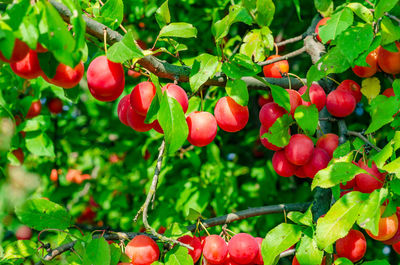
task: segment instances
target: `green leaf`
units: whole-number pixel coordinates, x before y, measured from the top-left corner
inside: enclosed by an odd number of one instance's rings
[[[192,67],[189,80],[190,82],[191,89],[193,93],[197,92],[201,85],[202,85],[210,78],[214,75],[216,71],[219,64],[217,56],[213,56],[209,54],[200,54],[195,60]]]
[[[26,120],[25,122],[21,124],[21,130],[26,132],[35,131],[40,131],[38,130],[45,131],[51,124],[50,117],[48,116],[39,115],[31,119]]]
[[[62,0],[62,4],[63,2],[65,6],[66,5],[73,15],[73,16],[70,17],[70,24],[74,27],[72,28],[73,32],[75,41],[75,47],[74,51],[76,52],[81,51],[82,53],[86,46],[86,41],[85,37],[86,29],[86,24],[82,16],[82,9],[79,1],[71,0]],[[108,1],[106,4],[107,5]]]
[[[382,36],[378,35],[373,40],[369,48],[365,51],[354,61],[354,65],[363,66],[370,66],[366,61],[367,56],[374,50],[380,46],[381,41],[381,37]]]
[[[375,190],[370,194],[368,199],[363,203],[359,213],[359,217],[357,219],[357,223],[360,227],[364,229],[368,229],[372,234],[377,235],[379,230],[379,223],[381,214],[380,209],[383,202],[385,201],[388,194],[388,190],[383,188],[378,190]]]
[[[346,258],[339,258],[335,260],[334,265],[353,265],[353,263],[349,260]]]
[[[372,100],[370,106],[371,108],[370,113],[372,121],[369,126],[365,133],[368,134],[376,131],[386,124],[394,120],[393,115],[396,114],[400,107],[399,101],[394,97],[387,98],[387,97],[382,95],[378,95],[377,97]]]
[[[290,98],[289,94],[286,90],[281,87],[274,85],[273,85],[266,83],[269,85],[274,102],[288,111],[290,111],[291,107],[290,102]]]
[[[14,1],[12,4],[8,5],[6,11],[8,16],[5,20],[11,28],[15,31],[18,29],[27,13],[29,9],[30,5],[29,1]]]
[[[54,147],[53,142],[49,137],[48,135],[44,133],[39,131],[34,131],[36,132],[28,132],[26,133],[25,142],[27,149],[33,154],[40,156],[44,156],[53,157],[55,156],[54,151]]]
[[[225,88],[228,95],[229,96],[236,102],[242,106],[247,106],[249,98],[249,95],[246,83],[243,80],[239,79],[232,80],[228,79],[227,83]]]
[[[22,36],[21,40],[27,44],[31,49],[36,49],[38,39],[39,35],[38,28],[38,23],[36,15],[31,14],[24,17],[23,21],[19,27],[19,31],[20,31]]]
[[[390,183],[390,187],[391,191],[397,195],[400,195],[400,179],[393,179]]]
[[[298,0],[293,0],[293,4],[295,5],[296,12],[299,20],[302,21],[301,16],[301,10],[300,1]]]
[[[66,209],[59,205],[53,202],[49,201],[45,199],[30,199],[25,202],[21,207],[16,208],[16,214],[22,223],[37,230],[41,230],[49,228],[59,229],[63,230],[69,227],[71,223],[71,218]]]
[[[257,13],[255,19],[258,25],[263,26],[270,26],[271,23],[273,19],[275,12],[275,6],[272,0],[257,0],[256,9],[257,7]]]
[[[101,7],[100,12],[101,16],[96,17],[96,21],[97,20],[103,24],[113,29],[116,29],[122,22],[124,14],[124,5],[122,0],[107,0],[103,6]]]
[[[68,89],[63,89],[65,98],[69,100],[73,103],[77,103],[79,101],[80,95],[82,91],[78,83],[78,85],[72,88]]]
[[[329,16],[330,14],[333,10],[334,5],[332,0],[314,0],[314,4],[316,9],[325,17]]]
[[[274,41],[271,30],[267,27],[264,27],[260,29],[255,29],[249,32],[245,35],[243,39],[243,43],[240,48],[240,53],[241,53],[251,58],[256,62],[265,61],[266,49],[272,49]]]
[[[396,25],[393,24],[392,20],[385,16],[386,17],[383,17],[380,25],[382,40],[382,45],[384,46],[393,42],[400,39],[400,28],[398,24]]]
[[[156,20],[160,28],[161,28],[170,23],[171,18],[170,16],[170,12],[168,6],[168,0],[167,0],[158,8],[155,14]]]
[[[180,104],[174,98],[166,96],[168,95],[165,92],[161,101],[160,108],[158,115],[158,120],[164,132],[165,141],[167,154],[172,154],[180,148],[186,140],[188,133],[188,126],[186,122],[185,115]]]
[[[290,137],[289,128],[293,121],[292,117],[288,114],[285,114],[277,119],[271,127],[269,128],[268,132],[263,135],[262,138],[267,138],[267,139],[270,143],[279,147],[283,147],[287,145],[289,143]]]
[[[375,10],[374,15],[376,20],[377,19],[381,17],[386,13],[384,12],[388,12],[394,8],[397,4],[399,0],[380,0],[376,6],[375,5]]]
[[[122,254],[121,249],[117,244],[114,243],[109,245],[110,253],[110,265],[117,265],[119,262]]]
[[[351,145],[349,141],[346,141],[346,142],[338,146],[334,152],[333,155],[334,158],[339,158],[345,156],[349,153],[351,149]]]
[[[43,71],[47,77],[52,78],[55,76],[57,67],[54,67],[54,66],[59,64],[57,60],[52,53],[48,52],[44,53],[37,53],[40,67]]]
[[[168,265],[193,265],[193,260],[189,254],[188,253],[188,249],[184,247],[180,246],[175,246],[172,250],[168,251],[166,255],[165,256],[165,264]]]
[[[145,123],[150,124],[156,120],[157,119],[157,115],[160,108],[160,103],[162,99],[162,90],[160,86],[158,77],[152,73],[151,72],[150,76],[152,83],[155,85],[156,89],[156,95],[153,99],[150,106],[148,111],[146,115]]]
[[[368,23],[372,23],[373,21],[373,15],[371,11],[366,7],[360,3],[356,3],[350,3],[346,6],[349,8],[360,18],[366,22]]]
[[[4,252],[4,256],[1,258],[8,259],[12,259],[25,258],[31,256],[35,254],[37,250],[37,246],[35,242],[28,240],[17,240],[7,245]]]
[[[179,23],[172,23],[163,27],[159,33],[159,37],[173,37],[188,38],[192,38],[197,37],[197,30],[192,24],[181,22],[177,22]]]
[[[327,168],[320,170],[315,176],[313,180],[311,188],[313,189],[316,187],[329,188],[334,186],[340,183],[349,181],[353,179],[357,174],[362,173],[367,173],[363,169],[349,162],[338,162],[336,163],[330,164]]]
[[[223,63],[222,67],[222,71],[229,77],[235,79],[240,79],[241,77],[248,76],[253,76],[257,74],[261,71],[261,67],[257,64],[252,61],[249,57],[243,54],[237,54],[228,62]]]
[[[111,257],[109,243],[108,245],[107,241],[102,237],[98,238],[95,238],[88,243],[86,247],[86,250],[85,255],[83,258],[83,264],[100,265],[109,265],[110,263]]]
[[[287,217],[291,220],[297,224],[302,224],[307,226],[311,226],[313,225],[313,221],[312,216],[311,205],[305,213],[297,212],[298,211],[290,212],[289,212]]]
[[[327,43],[329,40],[333,40],[349,27],[353,24],[353,18],[354,20],[353,12],[348,8],[346,7],[332,15],[330,19],[327,22],[327,23],[319,28],[319,35],[323,43]]]
[[[280,253],[284,251],[299,241],[301,237],[302,233],[302,229],[300,226],[292,224],[282,223],[268,232],[264,240],[263,240],[261,248],[264,265],[270,265],[274,264],[275,259],[280,255]]]
[[[322,261],[324,252],[318,249],[317,244],[314,238],[313,237],[313,232],[312,228],[308,228],[304,233],[300,241],[300,242],[296,248],[296,257],[299,263],[301,264],[316,265],[320,265]]]
[[[318,110],[314,104],[313,104],[309,106],[305,106],[301,105],[296,108],[294,115],[294,117],[299,126],[302,128],[307,135],[313,135],[315,132],[317,128],[318,124],[318,119],[319,117]]]
[[[390,265],[390,263],[386,260],[373,260],[375,261],[370,261],[362,263],[364,265]]]
[[[383,167],[382,169],[388,172],[388,173],[392,173],[395,174],[400,173],[400,157],[397,158]]]
[[[136,44],[132,31],[129,31],[122,39],[121,41],[116,43],[109,48],[107,54],[107,58],[111,61],[121,63],[128,60],[139,59],[144,57],[144,55],[141,50],[140,50]]]
[[[324,249],[328,247],[333,244],[337,240],[347,235],[348,231],[350,230],[357,219],[358,218],[358,214],[362,204],[366,199],[368,195],[358,192],[354,191],[346,194],[335,203],[326,214],[324,217],[319,219],[317,223],[316,232],[316,238],[317,244],[320,249]]]
[[[369,48],[374,36],[373,29],[370,24],[363,24],[365,25],[351,27],[346,30],[340,35],[338,36],[337,41],[337,46],[350,64],[353,64],[354,60],[363,52]],[[351,43],[351,45],[348,44]]]
[[[186,226],[183,225],[178,223],[171,223],[167,228],[164,235],[167,237],[171,238],[176,239],[184,235],[191,235],[191,232],[188,231],[186,227]]]
[[[393,152],[393,147],[394,141],[392,140],[379,152],[374,155],[371,159],[372,160],[375,162],[376,166],[380,169],[385,165],[387,160],[392,156]]]

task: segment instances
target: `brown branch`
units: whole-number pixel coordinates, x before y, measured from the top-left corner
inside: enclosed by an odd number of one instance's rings
[[[236,221],[252,217],[270,214],[277,213],[292,211],[306,211],[310,204],[309,202],[304,203],[281,204],[277,205],[266,206],[251,208],[222,216],[217,217],[208,219],[201,222],[205,228],[211,227],[223,224],[227,224]],[[194,231],[196,229],[196,225],[191,225],[186,228],[190,231]],[[201,230],[204,228],[198,228]]]
[[[303,46],[303,47],[297,50],[282,56],[274,58],[275,59],[267,60],[263,62],[258,63],[258,65],[263,66],[267,65],[280,61],[284,60],[288,60],[290,58],[295,57],[305,52],[306,52],[306,47]]]
[[[347,131],[347,135],[352,136],[358,137],[359,138],[364,141],[364,142],[370,146],[375,150],[378,152],[380,152],[382,149],[378,147],[369,141],[362,133],[353,131]]]
[[[290,38],[286,40],[276,43],[276,46],[279,47],[283,46],[287,44],[293,43],[304,39],[306,36],[307,35],[303,34],[292,38]]]

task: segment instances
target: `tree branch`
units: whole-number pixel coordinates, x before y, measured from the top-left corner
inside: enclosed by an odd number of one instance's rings
[[[297,36],[280,42],[275,44],[277,45],[275,46],[279,47],[283,46],[287,44],[293,43],[304,39],[307,36],[304,34]]]
[[[306,211],[310,204],[308,201],[304,203],[280,204],[278,205],[266,206],[251,208],[222,216],[217,217],[208,219],[201,222],[205,228],[211,227],[223,224],[227,224],[235,221],[257,216],[265,215],[274,213],[278,213],[292,211]],[[194,231],[196,229],[196,225],[191,225],[186,228],[190,231]],[[199,227],[200,231],[204,228]]]
[[[364,141],[364,142],[370,146],[375,150],[378,152],[380,152],[382,149],[378,147],[369,141],[362,133],[353,131],[347,131],[347,135],[352,136],[358,137],[359,138]]]
[[[261,66],[269,65],[270,64],[280,61],[284,60],[288,60],[288,59],[299,55],[305,52],[306,52],[306,48],[304,45],[303,47],[297,50],[282,56],[274,58],[275,59],[267,60],[263,62],[257,63]]]

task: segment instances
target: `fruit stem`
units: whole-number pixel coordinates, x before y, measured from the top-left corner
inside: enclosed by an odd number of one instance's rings
[[[107,32],[106,27],[103,28],[104,46],[105,53],[107,56],[107,41],[106,36],[107,38]]]
[[[286,73],[290,76],[292,76],[299,80],[305,87],[306,83],[298,76],[292,73],[288,73],[290,72]]]
[[[328,76],[325,77],[332,81],[338,85],[340,85],[340,83],[334,79]]]

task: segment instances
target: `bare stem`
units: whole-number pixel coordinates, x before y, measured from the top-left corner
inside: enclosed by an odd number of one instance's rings
[[[364,141],[364,142],[370,146],[375,150],[378,152],[380,152],[382,149],[371,143],[362,133],[353,131],[347,131],[347,135],[352,136],[358,137],[359,138]]]
[[[258,63],[261,66],[263,66],[271,64],[279,61],[286,60],[293,57],[297,56],[305,52],[306,52],[306,48],[304,45],[303,47],[297,50],[287,54],[283,56],[277,57],[273,59]]]

